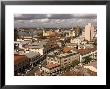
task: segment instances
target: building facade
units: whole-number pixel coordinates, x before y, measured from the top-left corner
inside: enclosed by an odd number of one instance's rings
[[[25,69],[28,69],[30,66],[30,59],[29,59],[24,55],[14,55],[14,75],[16,76],[20,75],[21,77],[23,73],[24,74],[25,73]]]
[[[45,73],[43,74],[52,75],[57,75],[58,72],[59,74],[60,69],[60,65],[57,63],[51,63],[47,64],[44,68],[43,66],[41,70]]]
[[[70,64],[75,60],[78,60],[79,62],[80,57],[79,53],[75,51],[68,53],[62,53],[54,54],[54,53],[50,55],[49,54],[47,58],[46,61],[47,59],[47,64],[52,63],[50,62],[54,63],[58,63],[61,67],[64,67]]]
[[[91,23],[88,23],[85,27],[85,40],[90,41],[93,39],[94,35],[95,28],[94,27]]]
[[[89,57],[88,56],[93,59],[97,59],[97,52],[96,48],[90,48],[88,49],[79,49],[80,57],[80,62],[84,62],[85,61],[85,57]]]

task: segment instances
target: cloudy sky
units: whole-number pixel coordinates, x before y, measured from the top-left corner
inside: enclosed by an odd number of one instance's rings
[[[21,27],[26,28],[31,28],[29,27],[35,28],[40,28],[44,27],[49,28],[59,27],[57,28],[62,27],[60,28],[64,27],[69,27],[78,26],[76,25],[80,26],[84,26],[88,23],[91,23],[96,26],[97,22],[97,15],[95,14],[14,14],[14,24],[15,28],[23,28]]]

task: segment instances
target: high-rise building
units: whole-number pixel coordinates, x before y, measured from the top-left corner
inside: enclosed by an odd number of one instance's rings
[[[91,41],[93,39],[94,35],[95,28],[94,27],[91,23],[88,23],[85,27],[85,40]]]

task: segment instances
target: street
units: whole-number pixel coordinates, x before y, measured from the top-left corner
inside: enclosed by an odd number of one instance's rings
[[[46,62],[45,58],[43,61],[36,66],[30,71],[25,74],[24,76],[34,76],[34,73],[38,71],[39,71],[39,65],[42,65],[46,63]]]

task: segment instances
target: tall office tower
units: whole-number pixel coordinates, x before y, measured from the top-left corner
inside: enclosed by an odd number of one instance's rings
[[[93,39],[94,35],[94,30],[95,32],[94,26],[90,23],[88,23],[85,27],[85,40],[91,41]]]

